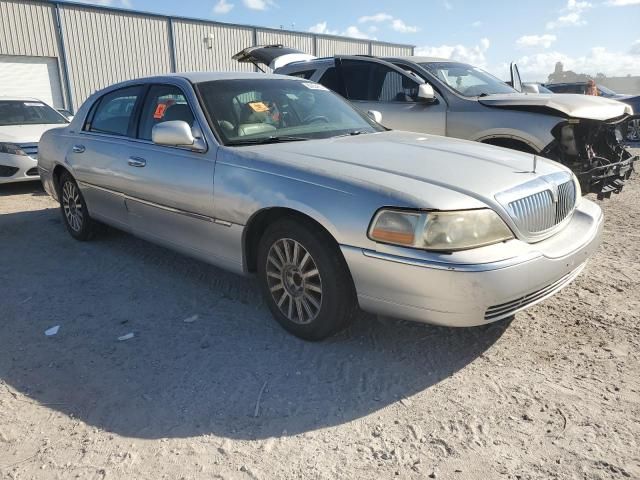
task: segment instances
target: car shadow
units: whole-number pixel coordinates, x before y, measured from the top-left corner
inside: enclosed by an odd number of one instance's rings
[[[43,196],[47,195],[40,180],[35,180],[31,181],[3,184],[0,185],[0,197],[29,194],[33,196]]]
[[[361,314],[350,329],[321,343],[306,343],[286,333],[271,318],[253,279],[237,276],[111,229],[92,242],[76,242],[65,231],[56,208],[0,216],[0,283],[4,286],[0,332],[0,376],[9,390],[102,429],[121,435],[142,438],[186,437],[211,433],[228,438],[251,439],[293,435],[356,420],[433,386],[475,360],[501,337],[506,323],[471,329],[446,329]],[[61,326],[56,336],[46,336],[44,331],[54,326]],[[119,342],[119,337],[133,332],[131,339]]]

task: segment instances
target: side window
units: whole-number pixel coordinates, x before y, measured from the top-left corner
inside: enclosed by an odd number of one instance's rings
[[[312,77],[315,72],[315,70],[307,70],[305,71],[297,72],[289,74],[291,76],[305,79],[309,80]]]
[[[418,83],[412,79],[384,65],[376,64],[373,68],[373,73],[371,79],[371,94],[372,100],[382,102],[415,102],[418,94]]]
[[[337,72],[335,67],[330,67],[325,71],[321,77],[318,82],[333,91],[342,94],[342,88],[340,84]]]
[[[183,93],[178,87],[170,85],[153,85],[149,90],[141,114],[138,134],[138,138],[146,140],[151,140],[153,127],[158,124],[163,122],[177,120],[184,121],[193,127],[195,119],[191,110]]]
[[[124,136],[128,135],[129,127],[137,100],[142,91],[142,86],[134,86],[117,90],[105,95],[101,98],[91,121],[85,127],[86,130],[98,133],[104,133]]]
[[[341,65],[342,74],[346,90],[347,98],[351,100],[376,100],[369,96],[368,92],[369,80],[372,68],[375,65],[371,62],[352,60],[342,60]]]

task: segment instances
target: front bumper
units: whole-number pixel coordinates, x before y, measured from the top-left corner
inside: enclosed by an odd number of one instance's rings
[[[37,168],[37,159],[30,156],[22,155],[15,155],[3,153],[0,153],[0,184],[17,182],[39,180],[39,174]]]
[[[442,262],[441,257],[435,262],[426,258],[406,257],[346,246],[340,246],[354,280],[360,306],[364,311],[410,320],[452,327],[467,327],[481,325],[505,318],[552,295],[567,285],[579,274],[587,260],[600,245],[603,226],[603,218],[600,208],[593,202],[583,199],[567,226],[551,238],[534,244],[519,245],[521,253],[515,257],[487,263],[456,263],[454,253],[449,264]]]

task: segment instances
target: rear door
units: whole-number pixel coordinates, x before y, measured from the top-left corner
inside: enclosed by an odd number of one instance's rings
[[[75,135],[66,158],[72,167],[74,175],[79,182],[91,214],[97,218],[124,229],[129,229],[129,221],[123,194],[128,173],[127,156],[127,139],[134,135],[134,124],[135,113],[145,90],[144,86],[138,85],[115,90],[98,99],[89,112],[82,130]]]
[[[446,135],[446,102],[437,92],[435,102],[426,102],[418,98],[419,84],[425,83],[424,79],[384,61],[367,58],[349,57],[341,57],[336,59],[338,73],[340,78],[338,84],[343,86],[346,98],[363,111],[376,110],[382,112],[382,122],[385,126],[395,129],[413,131],[441,135]]]

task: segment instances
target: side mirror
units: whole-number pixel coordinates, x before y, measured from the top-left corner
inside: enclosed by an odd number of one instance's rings
[[[367,114],[371,119],[380,124],[382,121],[382,113],[376,110],[369,110],[368,109]]]
[[[179,120],[169,121],[160,123],[154,126],[152,130],[152,142],[159,145],[174,146],[193,146],[195,142],[195,138],[190,127],[186,122]]]
[[[436,101],[435,92],[432,86],[428,83],[424,83],[419,85],[418,90],[418,98],[426,102],[431,102]]]

